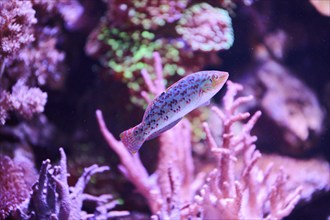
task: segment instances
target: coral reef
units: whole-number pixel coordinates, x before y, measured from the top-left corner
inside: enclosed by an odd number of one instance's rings
[[[205,1],[187,0],[51,0],[0,0],[0,219],[8,220],[19,219],[226,219],[328,219],[330,198],[330,98],[330,40],[329,0],[278,1],[232,0]],[[212,69],[230,72],[227,93],[221,91],[213,97],[211,106],[203,106],[190,113],[181,122],[158,138],[146,142],[138,155],[130,155],[118,139],[120,133],[140,121],[145,105],[179,79],[190,73]],[[64,151],[57,146],[67,146]]]
[[[125,211],[109,211],[119,203],[113,199],[113,195],[101,195],[97,197],[84,193],[84,189],[94,174],[109,170],[108,166],[103,166],[93,165],[85,169],[81,176],[73,187],[69,187],[67,179],[69,174],[67,170],[67,159],[63,149],[60,148],[61,159],[58,166],[50,166],[49,158],[42,163],[38,180],[33,184],[31,193],[24,180],[23,172],[21,167],[14,164],[10,158],[6,156],[1,156],[1,170],[0,174],[2,182],[1,187],[1,218],[5,217],[10,213],[20,219],[104,219],[115,217],[128,215],[129,213]],[[88,213],[82,209],[83,201],[93,201],[96,205],[95,213]]]
[[[137,93],[144,89],[140,74],[141,69],[145,69],[152,74],[155,72],[152,63],[152,53],[157,51],[163,59],[164,65],[164,77],[168,80],[174,80],[169,76],[178,75],[183,75],[190,72],[195,72],[207,64],[210,64],[218,51],[229,49],[232,45],[234,40],[231,19],[227,11],[205,3],[198,4],[188,7],[188,1],[182,0],[178,1],[108,1],[108,8],[107,15],[103,17],[98,27],[92,32],[86,45],[86,52],[94,58],[98,59],[103,67],[108,68],[108,72],[112,73],[128,85],[134,96],[132,101],[136,103],[143,103],[139,102]]]
[[[0,88],[0,123],[4,124],[8,116],[8,112],[16,112],[30,119],[32,115],[43,112],[44,107],[46,103],[47,94],[41,91],[40,86],[47,86],[50,88],[59,88],[63,83],[64,75],[63,70],[64,53],[57,48],[58,36],[60,32],[61,28],[59,24],[52,24],[52,20],[56,18],[57,14],[56,9],[63,16],[64,22],[67,22],[69,26],[77,19],[79,13],[75,16],[69,11],[70,16],[67,16],[68,12],[64,13],[66,7],[76,4],[76,8],[80,5],[73,0],[66,3],[59,1],[52,1],[52,3],[37,1],[15,1],[1,1],[0,6],[0,77],[1,75]],[[29,93],[24,97],[14,103],[15,95],[19,92]],[[24,109],[24,106],[30,106],[31,110]],[[12,90],[12,94],[8,95],[10,90]],[[54,13],[46,13],[52,11]],[[60,6],[65,4],[65,7]]]
[[[240,133],[234,133],[233,126],[235,122],[241,121],[246,119],[251,115],[248,113],[236,113],[237,108],[247,102],[251,101],[252,96],[241,97],[234,99],[238,91],[244,88],[240,85],[228,81],[228,90],[224,98],[224,102],[223,111],[215,107],[213,109],[221,119],[223,130],[221,147],[217,144],[210,131],[207,123],[204,124],[204,128],[207,135],[207,141],[211,151],[218,157],[219,163],[218,168],[213,169],[209,174],[207,182],[201,189],[201,195],[196,197],[198,203],[204,210],[204,216],[206,219],[220,216],[224,219],[242,219],[265,218],[282,218],[288,215],[299,200],[302,188],[298,187],[290,193],[285,194],[282,187],[285,183],[285,174],[282,170],[276,174],[276,181],[270,182],[268,178],[273,164],[269,163],[267,169],[262,170],[255,164],[262,156],[253,143],[257,140],[256,136],[252,136],[250,133],[257,120],[261,115],[261,111],[257,111],[242,127]],[[240,176],[235,178],[234,167],[239,155],[243,162],[243,168],[238,172]]]
[[[148,174],[138,155],[131,155],[122,143],[116,140],[106,127],[101,111],[97,110],[96,114],[100,129],[109,146],[116,152],[120,159],[121,163],[119,167],[124,176],[134,184],[138,192],[145,197],[152,213],[152,219],[203,218],[243,219],[250,218],[282,218],[288,215],[299,200],[302,188],[298,187],[287,193],[283,187],[287,174],[282,170],[275,175],[275,181],[270,181],[270,175],[273,164],[269,163],[267,169],[262,170],[255,164],[262,156],[253,143],[258,139],[250,133],[261,113],[257,112],[245,123],[239,131],[235,131],[233,126],[236,122],[245,120],[249,117],[249,113],[237,113],[237,109],[245,103],[251,101],[252,96],[235,98],[238,91],[242,90],[243,86],[228,81],[228,90],[224,98],[224,112],[215,106],[213,109],[221,119],[223,128],[221,144],[217,144],[210,131],[207,122],[204,126],[210,151],[218,158],[218,167],[207,173],[201,172],[195,176],[194,171],[194,166],[191,151],[191,136],[188,122],[184,121],[160,136],[160,145],[157,169],[152,175]],[[150,93],[143,91],[142,95],[146,101],[150,101],[148,94],[155,96],[164,90],[164,83],[159,55],[155,54],[155,66],[157,78],[153,81],[145,70],[142,73]],[[235,163],[239,160],[243,160],[243,168],[237,171]],[[208,175],[205,184],[203,178]]]

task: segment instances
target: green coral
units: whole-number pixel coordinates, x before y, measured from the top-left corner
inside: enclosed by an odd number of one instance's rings
[[[124,83],[128,83],[129,88],[139,92],[141,88],[139,85],[140,71],[144,68],[152,74],[154,73],[153,61],[152,54],[157,51],[161,55],[164,65],[163,69],[165,78],[176,74],[183,75],[186,73],[186,68],[180,64],[180,51],[185,46],[182,42],[175,40],[156,39],[155,34],[152,32],[146,30],[122,31],[117,28],[103,28],[98,36],[98,40],[102,41],[109,47],[103,59],[103,65],[108,67],[116,74],[122,75]]]

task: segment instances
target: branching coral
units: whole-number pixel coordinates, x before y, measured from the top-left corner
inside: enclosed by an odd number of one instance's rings
[[[325,160],[321,158],[299,159],[286,156],[282,156],[274,154],[263,154],[263,156],[257,160],[257,164],[262,170],[266,170],[269,165],[269,161],[272,161],[273,165],[270,171],[271,173],[268,181],[276,182],[277,173],[281,173],[285,165],[286,182],[283,187],[283,189],[287,194],[294,189],[298,188],[300,186],[304,187],[301,193],[301,199],[306,201],[310,201],[313,197],[313,193],[316,191],[330,191],[330,164]]]
[[[204,218],[209,219],[215,218],[222,219],[273,218],[282,218],[290,213],[300,198],[301,187],[299,187],[287,194],[282,187],[285,183],[285,175],[283,171],[278,173],[275,181],[268,181],[272,164],[269,164],[267,170],[262,170],[255,165],[261,155],[254,144],[257,138],[249,134],[261,114],[259,111],[254,114],[238,133],[233,130],[233,125],[250,117],[249,113],[237,113],[237,109],[245,103],[251,101],[252,96],[235,98],[238,91],[242,89],[242,85],[228,82],[228,90],[224,98],[224,112],[215,107],[213,109],[223,121],[222,143],[218,145],[212,135],[206,122],[204,126],[207,137],[207,141],[211,151],[215,154],[218,160],[218,167],[210,172],[204,184],[205,170],[195,176],[191,150],[190,127],[188,121],[184,120],[172,129],[160,135],[160,146],[157,169],[151,176],[147,173],[138,155],[131,155],[121,141],[117,141],[113,135],[107,130],[101,111],[97,110],[96,114],[100,129],[108,144],[117,154],[121,161],[120,170],[135,186],[140,193],[146,198],[154,219]],[[159,55],[154,53],[156,63],[154,68],[158,70],[156,79],[152,80],[146,71],[141,71],[150,93],[144,91],[140,94],[150,103],[150,98],[160,93],[165,87],[163,81]],[[238,169],[238,160],[243,160],[244,168]]]
[[[220,118],[222,122],[223,131],[221,148],[218,146],[209,129],[208,124],[204,123],[204,128],[207,135],[207,141],[211,151],[219,158],[219,166],[210,172],[207,182],[203,187],[200,195],[196,197],[197,203],[203,207],[205,219],[220,216],[225,219],[233,219],[270,218],[282,218],[290,213],[300,198],[301,187],[299,187],[288,195],[284,194],[283,186],[285,183],[285,175],[283,171],[278,173],[275,183],[268,180],[272,165],[270,163],[266,170],[262,170],[255,165],[261,155],[253,143],[258,139],[250,134],[251,130],[260,116],[262,112],[257,112],[251,117],[247,123],[243,125],[240,132],[235,134],[233,124],[246,119],[251,115],[248,113],[236,113],[237,108],[243,104],[251,100],[253,96],[242,97],[235,99],[237,92],[243,89],[241,85],[228,81],[228,90],[224,98],[224,112],[215,107],[213,109]],[[240,154],[243,161],[243,167],[239,173],[238,177],[235,177],[235,166]]]
[[[193,166],[191,153],[190,134],[190,127],[188,121],[184,120],[177,125],[173,130],[168,131],[161,135],[161,145],[158,168],[154,174],[149,175],[142,164],[138,154],[132,156],[126,149],[121,141],[117,141],[111,133],[107,129],[101,112],[99,109],[96,113],[100,128],[102,133],[110,147],[117,153],[121,160],[121,164],[119,167],[123,174],[135,185],[137,189],[146,199],[151,210],[154,214],[172,219],[179,218],[181,209],[187,202],[191,200],[194,193],[200,183],[200,177],[193,181]],[[145,71],[141,72],[147,84],[150,94],[143,90],[142,95],[148,103],[150,96],[154,96],[162,92],[165,88],[162,76],[162,68],[160,62],[160,58],[158,54],[154,54],[156,61],[157,61],[155,66],[157,78],[151,81],[150,75]],[[176,143],[180,140],[180,148],[176,148]]]
[[[105,166],[101,166],[93,165],[85,169],[84,172],[78,180],[74,187],[69,187],[67,179],[68,176],[66,156],[62,147],[60,150],[61,156],[60,165],[51,167],[50,164],[50,160],[45,160],[42,164],[38,181],[33,185],[31,198],[29,202],[22,204],[19,210],[19,215],[24,219],[29,219],[33,218],[40,219],[85,219],[89,218],[104,219],[113,216],[120,216],[127,215],[129,212],[115,212],[109,211],[117,203],[111,200],[114,198],[110,195],[102,195],[98,197],[93,196],[83,193],[84,190],[92,175],[108,170],[109,168]],[[94,201],[97,205],[97,211],[93,214],[89,214],[82,210],[82,205],[84,200]]]

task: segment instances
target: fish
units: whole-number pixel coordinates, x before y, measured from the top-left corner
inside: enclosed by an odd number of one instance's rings
[[[190,74],[181,79],[172,85],[154,99],[148,106],[143,116],[141,123],[121,133],[120,138],[122,142],[131,154],[135,154],[141,147],[145,141],[158,137],[159,135],[175,126],[182,118],[190,112],[199,107],[207,105],[210,103],[210,99],[223,87],[229,76],[227,72],[211,70],[209,71],[202,71]]]

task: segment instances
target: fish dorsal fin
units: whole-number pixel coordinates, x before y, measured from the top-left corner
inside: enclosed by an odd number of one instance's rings
[[[176,125],[182,118],[181,118],[177,119],[177,120],[173,122],[161,129],[155,132],[148,137],[147,136],[146,140],[150,140],[159,136],[160,135],[164,132],[170,129]]]
[[[160,94],[155,98],[154,99],[151,103],[150,102],[146,109],[144,114],[143,117],[142,121],[144,121],[146,116],[149,114],[151,108],[154,104],[155,100],[159,98],[160,97],[166,93],[164,92],[163,92]]]

